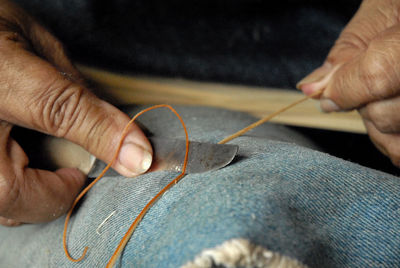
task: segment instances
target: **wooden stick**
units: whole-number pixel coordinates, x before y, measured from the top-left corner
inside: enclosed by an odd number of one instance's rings
[[[323,88],[322,90],[317,91],[310,95],[302,98],[270,114],[250,125],[246,127],[227,137],[219,142],[217,143],[220,144],[224,144],[242,135],[252,129],[270,120],[276,116],[297,105],[311,98],[315,97],[319,95],[323,92]]]
[[[79,66],[84,75],[95,83],[94,92],[103,98],[116,105],[135,104],[142,104],[151,105],[159,103],[167,103],[173,105],[203,106],[214,107],[244,112],[252,115],[259,119],[303,97],[301,92],[292,90],[216,83],[193,81],[172,78],[146,77],[138,77],[123,75],[86,67]],[[358,113],[354,111],[343,113],[320,113],[316,107],[315,102],[311,101],[297,106],[271,120],[277,123],[296,126],[316,128],[357,133],[367,133],[364,125]]]

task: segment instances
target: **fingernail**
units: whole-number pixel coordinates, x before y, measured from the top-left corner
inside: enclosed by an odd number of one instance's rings
[[[315,70],[300,81],[297,83],[296,88],[303,91],[306,95],[309,95],[320,89],[328,82],[323,79],[328,76],[332,71],[333,69],[331,64],[327,63],[325,63],[320,67]],[[323,81],[325,82],[323,83],[319,83]]]
[[[146,150],[139,146],[133,143],[128,142],[122,146],[119,157],[119,162],[122,167],[125,176],[135,176],[143,173],[147,171],[150,167],[152,163],[152,154]]]
[[[320,104],[320,106],[323,112],[336,112],[341,110],[339,106],[336,103],[329,99],[321,99]]]
[[[143,157],[141,165],[142,171],[142,172],[146,172],[150,167],[152,163],[152,155],[148,152],[145,150],[143,152]]]

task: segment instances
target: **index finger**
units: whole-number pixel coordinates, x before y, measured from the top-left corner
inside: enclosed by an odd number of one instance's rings
[[[400,45],[398,41],[400,41],[400,25],[389,29],[371,41],[365,51],[340,67],[333,76],[327,85],[321,99],[328,99],[334,102],[338,107],[338,109],[345,110],[353,109],[361,107],[368,103],[375,101],[392,97],[398,94],[400,90]]]

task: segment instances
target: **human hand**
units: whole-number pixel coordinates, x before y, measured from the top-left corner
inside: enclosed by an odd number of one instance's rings
[[[316,91],[324,89],[323,93],[320,98],[321,109],[328,112],[358,109],[371,139],[379,150],[390,158],[394,165],[400,166],[400,35],[400,23],[399,19],[400,1],[380,0],[364,0],[356,14],[343,31],[328,55],[324,64],[298,83],[297,87],[302,90],[305,94],[309,95]]]
[[[113,106],[97,98],[87,90],[79,73],[68,59],[60,42],[20,8],[6,0],[0,0],[0,224],[13,225],[23,222],[41,222],[53,220],[66,212],[85,183],[86,176],[76,169],[68,168],[59,169],[54,172],[29,168],[27,155],[10,134],[13,125],[18,125],[72,141],[80,145],[98,158],[109,163],[119,141],[122,130],[129,121],[129,117]],[[150,166],[152,159],[152,147],[138,126],[133,124],[113,168],[124,176],[131,177],[145,172]]]

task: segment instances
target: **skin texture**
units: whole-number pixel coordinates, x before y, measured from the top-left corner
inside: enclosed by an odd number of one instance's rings
[[[29,160],[21,147],[9,134],[14,124],[52,135],[70,140],[82,146],[99,159],[110,162],[123,130],[130,118],[113,106],[97,98],[87,89],[81,76],[68,59],[60,42],[31,17],[18,7],[8,1],[0,0],[0,202],[0,224],[12,226],[24,222],[41,222],[50,221],[64,214],[70,207],[74,199],[84,185],[86,179],[85,175],[76,169],[64,168],[54,172],[29,168]],[[122,146],[121,151],[112,167],[122,175],[130,177],[143,173],[148,169],[152,159],[152,148],[145,136],[136,125],[132,125]]]
[[[323,88],[324,92],[320,98],[321,107],[325,112],[342,111],[357,109],[361,116],[371,139],[379,150],[390,158],[394,165],[400,166],[400,35],[400,0],[364,0],[355,16],[344,29],[328,55],[324,64],[301,81],[296,86],[308,95]]]

